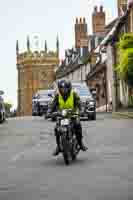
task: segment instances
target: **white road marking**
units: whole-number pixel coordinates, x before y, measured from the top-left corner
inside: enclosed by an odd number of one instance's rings
[[[34,148],[36,148],[40,146],[40,143],[37,143],[36,145],[31,148],[24,151],[18,153],[14,156],[11,158],[11,162],[15,162],[21,158],[23,155],[23,158],[25,154],[29,152],[32,152]]]
[[[14,156],[12,156],[14,157],[10,160],[14,162],[17,161],[23,154],[23,157],[25,152],[23,152],[25,151],[21,152],[17,154]]]

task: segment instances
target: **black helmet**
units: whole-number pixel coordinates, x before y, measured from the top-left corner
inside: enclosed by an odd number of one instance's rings
[[[70,94],[72,87],[71,82],[68,80],[60,80],[58,83],[58,88],[60,93],[63,97],[64,98],[66,99]]]

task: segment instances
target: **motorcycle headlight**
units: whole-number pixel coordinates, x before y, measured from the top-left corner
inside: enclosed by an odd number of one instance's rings
[[[62,110],[62,115],[65,116],[66,116],[67,112],[66,110]]]
[[[94,101],[90,101],[89,104],[89,105],[93,106],[95,104]]]

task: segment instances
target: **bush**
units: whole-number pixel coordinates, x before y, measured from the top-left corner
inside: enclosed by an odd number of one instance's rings
[[[131,34],[127,33],[129,34],[124,34],[124,35],[121,39],[118,45],[118,47],[120,51],[120,55],[119,60],[120,60],[119,64],[116,68],[117,71],[120,77],[120,79],[126,81],[128,85],[133,86],[133,34]]]

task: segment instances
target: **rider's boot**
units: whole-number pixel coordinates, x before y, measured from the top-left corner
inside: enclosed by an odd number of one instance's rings
[[[79,143],[80,149],[83,151],[87,151],[88,148],[85,146],[82,140],[82,138]]]
[[[86,151],[88,149],[84,144],[82,138],[82,137],[77,136],[78,143],[80,147],[80,148],[82,151]]]
[[[53,153],[53,156],[57,156],[60,152],[60,149],[57,144],[56,148]]]

